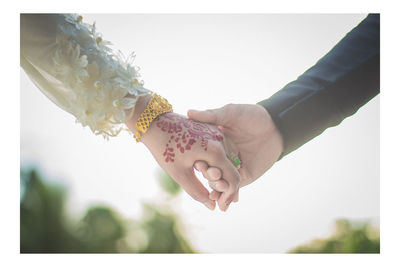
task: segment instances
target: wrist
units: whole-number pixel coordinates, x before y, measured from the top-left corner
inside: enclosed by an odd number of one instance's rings
[[[140,116],[146,108],[151,99],[151,95],[149,93],[148,95],[142,96],[138,99],[136,103],[134,108],[134,112],[131,118],[125,123],[127,126],[132,132],[134,134],[138,131],[135,126]],[[131,110],[127,110],[125,111],[128,117],[131,112]]]
[[[268,115],[270,123],[270,136],[272,140],[272,144],[274,145],[274,149],[276,153],[276,160],[279,160],[281,157],[284,149],[284,145],[283,138],[279,130],[271,116],[267,110],[265,109]]]
[[[139,105],[138,110],[136,110],[132,119],[129,124],[129,127],[132,131],[137,142],[139,142],[142,140],[142,136],[146,134],[154,120],[161,115],[168,112],[172,112],[172,107],[167,100],[160,96],[156,94],[152,94],[147,96],[147,98],[142,99]]]
[[[154,145],[159,142],[155,141],[158,140],[162,140],[165,133],[161,131],[161,129],[156,125],[158,120],[162,120],[163,116],[167,113],[163,113],[156,118],[151,122],[147,131],[144,135],[142,135],[141,141],[148,149],[153,150],[155,149]]]

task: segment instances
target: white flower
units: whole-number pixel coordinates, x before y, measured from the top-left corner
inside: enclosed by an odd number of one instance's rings
[[[126,58],[122,51],[118,50],[114,55],[118,63],[125,68],[130,65],[133,65],[134,59],[135,61],[136,54],[133,52],[131,52]],[[138,73],[137,76],[139,76]]]
[[[117,53],[107,46],[111,43],[102,39],[102,35],[96,31],[96,22],[91,25],[84,23],[82,16],[65,14],[65,21],[57,34],[55,51],[53,57],[55,76],[71,90],[70,111],[83,126],[89,126],[92,132],[107,139],[111,136],[116,136],[123,128],[120,124],[125,122],[135,106],[138,97],[150,93],[147,89],[143,88],[143,82],[139,80],[139,68],[132,65],[136,55],[132,52],[126,59],[121,52]]]
[[[142,89],[142,86],[144,84],[137,79],[139,77],[138,72],[137,74],[138,69],[129,65],[128,65],[126,69],[125,69],[121,67],[117,70],[117,74],[118,76],[113,80],[118,83],[120,87],[125,89],[132,95],[137,96],[139,91]]]
[[[80,48],[79,43],[74,47],[71,41],[69,41],[66,37],[62,38],[57,38],[57,48],[53,57],[54,66],[54,70],[58,77],[62,79],[70,88],[74,89],[75,85],[81,82],[81,79],[88,76],[88,73],[86,68],[88,63],[86,55],[80,55]]]
[[[91,27],[91,34],[93,41],[93,46],[99,51],[110,52],[113,50],[110,48],[106,46],[108,45],[112,45],[112,43],[106,40],[103,40],[101,33],[97,32],[96,33],[96,28],[95,21]]]
[[[131,110],[135,106],[137,99],[136,97],[126,96],[126,91],[120,90],[116,90],[113,92],[113,96],[117,96],[112,102],[112,116],[114,120],[116,123],[120,123],[125,122],[127,118],[126,115],[126,110]],[[118,97],[118,91],[120,95]]]
[[[64,14],[65,20],[71,24],[78,30],[80,30],[87,29],[88,25],[89,24],[83,23],[83,18],[81,15],[77,14]]]
[[[110,77],[103,77],[102,72],[96,61],[93,61],[93,62],[87,65],[87,69],[88,75],[84,81],[85,87],[89,90],[91,89],[97,91],[101,90],[104,86],[104,82],[101,81],[106,80]]]
[[[127,97],[123,97],[125,98],[114,100],[113,102],[113,106],[116,107],[124,109],[131,109],[135,104],[137,100],[136,98]]]
[[[133,62],[135,58],[135,54],[133,52],[127,56],[126,58],[120,50],[115,54],[115,58],[118,64],[116,71],[118,76],[113,80],[118,83],[120,87],[126,89],[131,95],[138,96],[143,95],[148,93],[149,91],[143,87],[144,83],[143,81],[139,80],[140,75],[139,72],[140,68],[136,66],[133,66]]]

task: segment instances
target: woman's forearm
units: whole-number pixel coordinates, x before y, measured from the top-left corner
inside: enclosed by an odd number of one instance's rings
[[[126,57],[108,47],[109,44],[96,29],[95,24],[91,25],[84,23],[82,16],[71,14],[21,14],[21,36],[20,40],[21,66],[32,80],[47,97],[61,108],[75,116],[78,122],[85,126],[89,126],[93,133],[102,135],[106,138],[117,135],[123,129],[119,126],[127,121],[127,116],[131,115],[131,110],[135,108],[134,118],[138,118],[142,106],[146,106],[146,101],[151,91],[143,87],[143,83],[139,79],[138,68],[132,65],[134,57],[130,56]]]

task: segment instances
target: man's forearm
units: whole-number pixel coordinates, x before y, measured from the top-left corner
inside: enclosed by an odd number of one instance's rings
[[[318,135],[328,128],[337,125],[345,118],[353,114],[363,105],[379,93],[379,83],[380,69],[379,62],[380,48],[379,15],[370,15],[349,33],[326,55],[296,80],[290,83],[271,97],[258,103],[266,108],[274,121],[284,140],[284,149],[283,156],[291,152]]]

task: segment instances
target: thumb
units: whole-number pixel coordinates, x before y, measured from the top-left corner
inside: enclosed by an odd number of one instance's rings
[[[222,107],[218,109],[206,110],[205,111],[189,110],[187,113],[189,119],[201,122],[206,123],[217,125],[224,125],[226,120],[225,116],[225,111]]]

